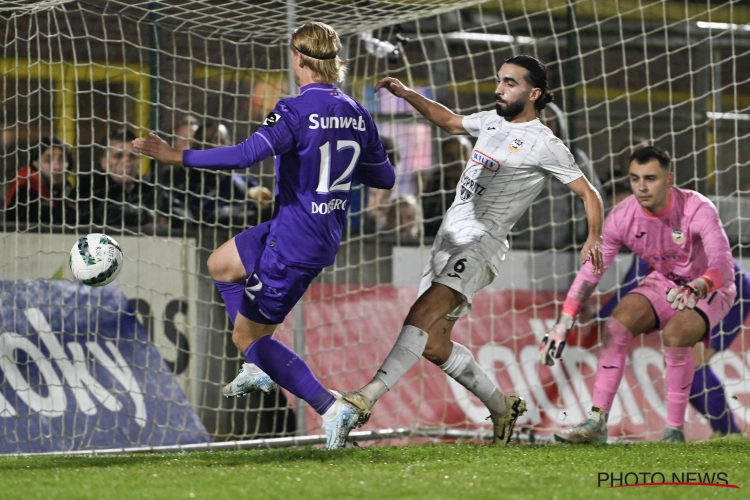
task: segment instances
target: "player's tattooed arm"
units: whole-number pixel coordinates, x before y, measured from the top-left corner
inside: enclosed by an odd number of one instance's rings
[[[380,80],[374,88],[375,92],[381,89],[385,89],[395,96],[405,99],[410,104],[421,114],[433,123],[452,135],[469,135],[463,125],[463,116],[453,113],[450,109],[435,101],[428,99],[406,86],[396,78],[387,77]]]

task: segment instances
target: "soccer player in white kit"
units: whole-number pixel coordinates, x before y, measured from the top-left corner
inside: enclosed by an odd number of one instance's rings
[[[453,204],[447,212],[436,238],[419,287],[419,297],[409,312],[396,343],[371,382],[359,390],[345,394],[344,398],[361,409],[360,425],[366,423],[372,407],[423,355],[474,394],[487,406],[494,426],[494,444],[504,445],[509,442],[515,421],[526,409],[526,403],[519,397],[504,395],[480,367],[469,349],[451,340],[450,336],[455,320],[469,312],[473,295],[493,281],[508,249],[507,235],[517,220],[527,209],[552,175],[583,199],[589,224],[589,235],[582,250],[583,262],[590,261],[596,273],[602,266],[601,239],[603,208],[601,198],[582,174],[569,150],[537,117],[553,97],[547,90],[546,70],[543,64],[532,56],[522,55],[507,59],[497,73],[496,110],[461,116],[413,91],[394,78],[384,78],[376,86],[404,99],[429,120],[453,135],[472,135],[478,139],[459,183]]]
[[[622,246],[626,246],[650,265],[646,277],[621,300],[606,323],[595,379],[591,416],[585,423],[555,433],[557,441],[569,443],[604,443],[607,439],[607,419],[623,375],[629,343],[637,335],[663,330],[667,413],[664,442],[685,442],[683,425],[694,373],[692,347],[711,332],[730,310],[736,295],[733,261],[729,243],[715,206],[700,193],[673,187],[674,177],[670,170],[671,158],[666,151],[650,146],[635,151],[631,157],[629,173],[633,194],[618,204],[607,217],[604,226],[604,270],[609,266]],[[542,341],[540,348],[541,362],[550,366],[562,354],[566,336],[578,313],[595,289],[602,275],[590,272],[589,265],[584,265],[571,285],[558,322]]]

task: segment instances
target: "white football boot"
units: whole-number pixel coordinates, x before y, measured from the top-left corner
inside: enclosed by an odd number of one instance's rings
[[[332,390],[331,392],[337,400],[331,410],[335,411],[335,415],[330,419],[324,419],[322,427],[326,435],[326,448],[329,450],[336,450],[344,447],[346,439],[351,431],[358,426],[360,416],[360,412],[357,407],[343,399],[341,393]]]
[[[228,398],[236,396],[245,395],[252,392],[259,391],[269,393],[278,387],[276,383],[264,372],[256,368],[255,374],[246,369],[247,362],[240,368],[239,373],[235,379],[221,389],[221,395]]]

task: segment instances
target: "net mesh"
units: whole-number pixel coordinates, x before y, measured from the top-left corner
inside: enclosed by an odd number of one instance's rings
[[[370,109],[397,167],[397,186],[389,193],[357,186],[337,264],[325,270],[277,332],[278,339],[302,353],[327,388],[349,390],[368,382],[390,349],[411,303],[435,233],[449,205],[472,144],[443,134],[399,99],[372,90],[381,76],[393,76],[458,113],[467,114],[494,108],[495,72],[507,56],[530,52],[546,62],[556,103],[541,117],[568,146],[609,207],[629,189],[622,181],[631,149],[649,141],[673,152],[677,183],[709,196],[717,206],[737,260],[750,270],[747,254],[750,193],[750,74],[744,61],[750,50],[749,10],[740,2],[591,1],[389,2],[127,2],[95,1],[5,2],[0,8],[3,43],[0,65],[3,218],[1,278],[4,282],[0,416],[8,437],[4,450],[38,450],[46,444],[43,424],[33,416],[48,416],[50,393],[68,397],[59,432],[72,438],[57,447],[71,449],[120,446],[120,441],[102,431],[112,424],[86,420],[85,430],[69,431],[82,411],[62,367],[34,326],[20,321],[33,305],[43,311],[63,346],[73,327],[56,316],[63,309],[103,316],[113,310],[143,326],[128,338],[106,340],[87,357],[91,373],[118,361],[108,345],[153,347],[177,386],[153,398],[195,410],[207,438],[215,441],[314,433],[320,417],[285,392],[221,401],[218,389],[233,378],[242,361],[231,340],[231,327],[205,265],[211,251],[245,228],[268,219],[273,211],[274,169],[269,160],[241,173],[188,175],[184,169],[156,164],[127,152],[125,129],[140,137],[152,129],[177,146],[202,149],[237,143],[255,131],[279,99],[296,92],[287,72],[287,38],[292,28],[314,18],[331,24],[341,34],[350,73],[341,88]],[[507,262],[494,284],[476,296],[472,315],[457,322],[453,339],[469,347],[504,392],[521,394],[531,405],[520,423],[541,435],[583,419],[590,405],[600,326],[595,314],[625,278],[633,257],[620,255],[581,318],[562,363],[550,370],[537,365],[537,341],[551,325],[579,264],[577,253],[587,233],[583,207],[554,179],[514,228]],[[488,430],[481,403],[427,362],[422,362],[377,405],[371,426]],[[69,305],[40,292],[41,306],[17,301],[20,280],[41,280],[51,288],[71,279],[66,256],[78,235],[107,231],[124,248],[125,266],[117,284],[126,302]],[[660,339],[652,334],[635,340],[611,420],[612,435],[635,439],[660,437],[666,412]],[[731,408],[743,429],[747,420],[748,368],[743,330],[735,341],[710,361],[726,386]],[[65,179],[46,195],[31,195],[29,171],[45,160],[40,141],[53,135],[69,146]],[[146,407],[147,417],[177,435],[197,439],[187,421],[159,420],[157,408]],[[115,415],[134,415],[124,382],[114,379],[108,390],[122,397]],[[689,413],[688,437],[706,437],[711,430],[697,414]],[[163,371],[133,355],[125,364],[152,377]],[[143,430],[126,438],[130,445],[154,444]],[[130,180],[106,173],[113,165],[124,170]],[[74,361],[76,346],[54,351]],[[151,395],[135,373],[136,391]],[[44,374],[57,373],[59,392]],[[37,350],[13,339],[23,334]],[[76,298],[86,294],[69,283]],[[22,424],[35,432],[16,433]]]

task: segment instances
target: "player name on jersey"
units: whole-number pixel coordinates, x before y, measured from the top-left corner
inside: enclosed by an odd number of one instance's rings
[[[319,128],[326,129],[335,129],[350,128],[361,131],[366,131],[365,121],[361,115],[358,117],[342,117],[334,116],[322,117],[317,114],[311,114],[309,117],[310,124],[309,129],[314,130]]]
[[[333,199],[327,202],[319,203],[312,202],[312,206],[311,211],[312,214],[325,214],[330,213],[336,210],[346,210],[347,202],[348,200],[337,199]]]

